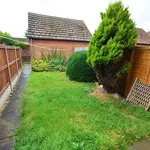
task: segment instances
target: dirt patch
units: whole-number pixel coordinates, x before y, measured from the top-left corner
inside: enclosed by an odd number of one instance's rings
[[[98,86],[93,92],[88,95],[95,96],[98,98],[108,99],[107,98],[107,94],[102,91],[102,88],[101,90]]]
[[[113,94],[109,94],[105,92],[101,89],[98,87],[97,88],[93,90],[93,92],[88,95],[93,96],[94,96],[101,100],[108,101],[112,101],[117,100],[120,98],[115,98],[117,97]]]
[[[76,127],[83,130],[87,133],[89,133],[92,129],[92,128],[88,122],[86,118],[88,114],[84,112],[80,112],[76,114],[72,117],[71,122],[71,124]]]
[[[109,132],[110,136],[113,138],[119,138],[119,135],[116,131],[112,130],[110,131]]]
[[[76,114],[74,119],[76,120],[80,120],[84,118],[84,116],[85,118],[87,114],[83,112],[81,114],[81,112],[77,114]]]
[[[136,117],[130,114],[128,114],[128,117],[132,119],[136,119]]]
[[[122,97],[121,97],[116,93],[110,94],[106,92],[103,88],[102,86],[101,88],[102,85],[99,86],[97,82],[96,81],[96,86],[93,90],[93,92],[88,95],[95,96],[99,99],[107,101],[118,100],[122,99]]]

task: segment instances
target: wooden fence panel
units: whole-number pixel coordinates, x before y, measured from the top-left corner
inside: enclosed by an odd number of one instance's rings
[[[21,58],[20,55],[21,49],[16,48],[17,58]]]
[[[11,47],[7,47],[3,45],[0,45],[0,105],[1,103],[1,98],[3,95],[3,94],[9,85],[10,86],[12,87],[12,82],[14,78],[18,73],[18,70],[20,70],[22,66],[21,51],[21,49],[19,48]]]
[[[20,60],[18,60],[18,68],[21,68],[22,64],[22,61]]]
[[[5,59],[6,55],[5,57],[5,51],[2,51],[1,49],[0,54],[0,67],[4,66],[5,64],[6,66],[6,57]]]
[[[1,72],[0,71],[0,75],[1,79],[0,77],[1,82],[0,83],[1,83],[0,86],[1,84],[0,88],[1,86],[0,91],[3,93],[7,87],[9,83],[8,70],[6,69],[4,70]]]
[[[13,49],[7,49],[8,57],[9,62],[13,62],[15,59],[15,50]]]
[[[15,62],[14,64],[10,66],[11,79],[16,75],[18,71],[17,72],[17,67]]]
[[[127,85],[126,88],[125,95],[127,96],[136,78],[137,78],[143,83],[150,84],[150,47],[144,48],[146,47],[135,47],[135,50],[134,48],[132,56],[133,58],[131,60],[131,67],[129,72]]]

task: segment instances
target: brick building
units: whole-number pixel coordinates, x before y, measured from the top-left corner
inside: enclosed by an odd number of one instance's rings
[[[41,58],[41,53],[47,54],[49,53],[51,49],[58,50],[63,50],[65,53],[67,58],[69,58],[74,51],[80,49],[86,49],[88,45],[91,35],[91,34],[84,22],[82,20],[78,20],[65,18],[50,16],[32,13],[28,13],[28,32],[27,36],[31,45],[32,44],[34,45],[30,46],[31,55],[32,55],[37,58]]]

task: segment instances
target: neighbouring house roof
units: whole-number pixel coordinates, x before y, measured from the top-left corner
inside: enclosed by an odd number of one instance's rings
[[[28,15],[28,32],[27,36],[28,38],[47,39],[66,40],[85,41],[89,41],[91,36],[91,34],[84,22],[85,21],[72,19],[58,17],[43,15],[29,12]]]
[[[150,38],[150,31],[148,31],[148,35]]]
[[[141,28],[137,28],[138,32],[138,36],[137,45],[150,45],[150,38],[149,33],[148,33]]]
[[[25,42],[28,43],[28,38],[25,38],[13,37],[14,39],[21,42]]]

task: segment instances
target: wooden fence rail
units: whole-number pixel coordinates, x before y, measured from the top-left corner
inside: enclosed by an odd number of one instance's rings
[[[19,78],[19,77],[21,73],[22,63],[21,52],[21,48],[17,47],[8,46],[2,45],[0,45],[0,109],[4,103],[13,89],[15,85],[15,84]]]

